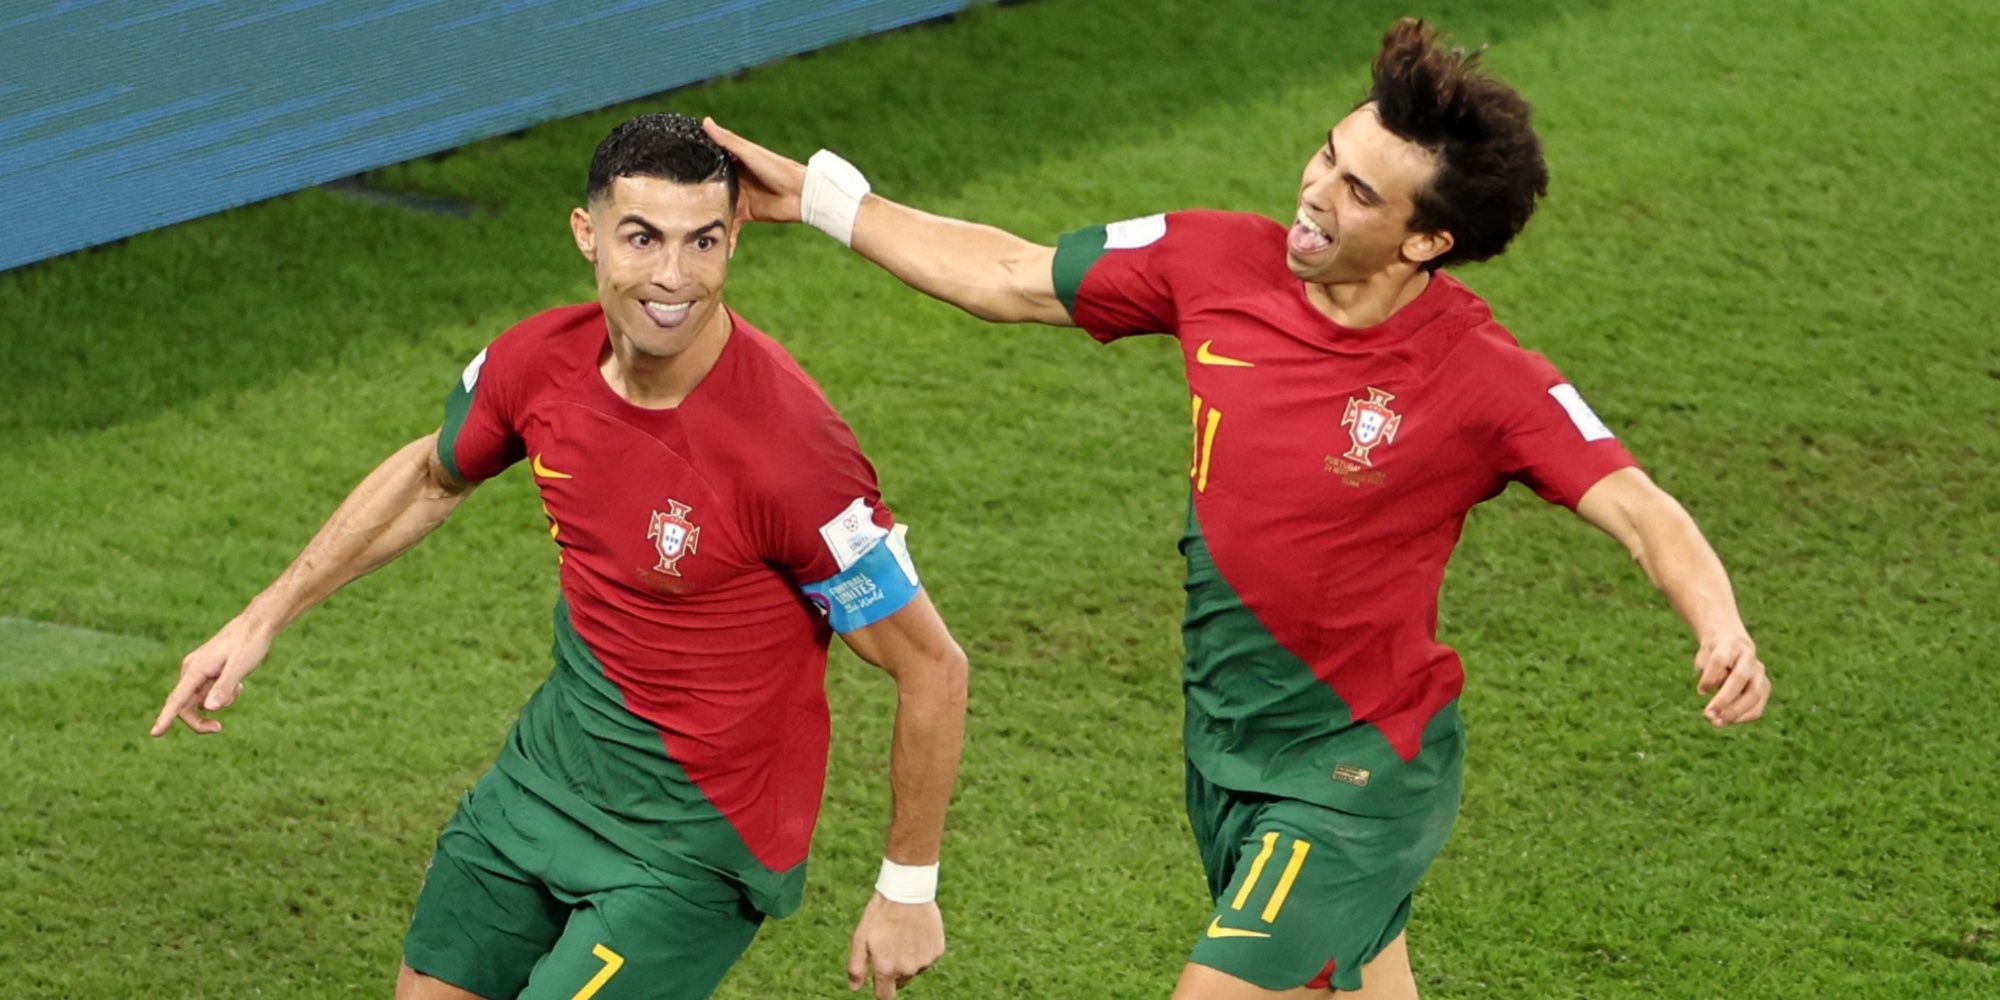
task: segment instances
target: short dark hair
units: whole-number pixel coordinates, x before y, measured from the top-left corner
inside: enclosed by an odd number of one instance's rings
[[[636,176],[662,178],[685,184],[699,184],[717,181],[724,182],[731,205],[735,206],[739,184],[728,154],[705,133],[697,119],[678,113],[647,113],[617,124],[595,150],[589,169],[585,200],[594,199],[608,190],[619,176]]]
[[[1363,103],[1373,103],[1386,130],[1431,152],[1438,168],[1428,187],[1417,193],[1409,228],[1419,231],[1449,231],[1455,243],[1447,252],[1425,263],[1426,270],[1452,263],[1481,261],[1500,254],[1527,223],[1549,182],[1540,141],[1531,124],[1532,108],[1512,87],[1483,73],[1479,53],[1446,46],[1435,28],[1418,19],[1402,18],[1387,31],[1372,68],[1372,88]]]

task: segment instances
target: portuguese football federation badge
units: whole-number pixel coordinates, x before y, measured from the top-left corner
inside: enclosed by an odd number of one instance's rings
[[[654,570],[673,576],[682,576],[675,565],[683,557],[696,552],[700,529],[684,516],[692,510],[690,506],[669,498],[667,502],[670,509],[666,514],[653,510],[647,537],[654,542],[661,559]]]
[[[1366,388],[1370,398],[1364,401],[1353,397],[1349,398],[1341,423],[1348,431],[1352,445],[1343,457],[1373,467],[1368,454],[1374,447],[1394,441],[1401,417],[1385,405],[1396,397],[1391,394],[1371,386]]]

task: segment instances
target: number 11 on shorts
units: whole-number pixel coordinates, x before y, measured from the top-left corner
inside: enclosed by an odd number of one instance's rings
[[[1304,864],[1311,847],[1311,843],[1295,837],[1291,843],[1290,856],[1268,900],[1259,914],[1260,919],[1267,924],[1275,922]],[[1242,910],[1251,897],[1278,845],[1281,836],[1276,830],[1263,833],[1262,846],[1241,886],[1231,901],[1231,910]]]

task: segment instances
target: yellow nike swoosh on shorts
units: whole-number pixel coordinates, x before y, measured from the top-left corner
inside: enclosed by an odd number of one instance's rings
[[[1196,354],[1196,359],[1198,363],[1205,365],[1231,367],[1254,367],[1254,363],[1217,354],[1211,350],[1212,340],[1208,340],[1199,345]]]
[[[550,469],[542,463],[540,453],[531,457],[531,469],[535,478],[541,478],[561,480],[573,479],[571,475]]]
[[[1208,938],[1268,938],[1272,936],[1268,933],[1220,926],[1220,916],[1214,917],[1206,932]]]

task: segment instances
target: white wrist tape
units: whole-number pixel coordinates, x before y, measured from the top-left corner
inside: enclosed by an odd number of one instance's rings
[[[889,901],[906,904],[932,903],[936,898],[939,864],[919,865],[902,865],[884,858],[875,890]]]
[[[821,148],[808,161],[805,181],[801,196],[801,215],[803,221],[851,247],[854,223],[862,199],[871,189],[868,181],[858,169],[833,152]]]

